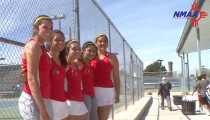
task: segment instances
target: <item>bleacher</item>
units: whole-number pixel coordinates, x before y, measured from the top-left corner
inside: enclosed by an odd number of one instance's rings
[[[8,65],[4,66],[0,66],[0,94],[3,95],[7,93],[12,93],[10,92],[18,89],[22,89],[21,86],[22,86],[20,80],[20,69],[21,69],[20,65]]]

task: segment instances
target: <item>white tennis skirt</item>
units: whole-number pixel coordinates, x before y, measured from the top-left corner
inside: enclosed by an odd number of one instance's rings
[[[68,105],[70,110],[69,114],[72,115],[77,115],[78,116],[86,114],[88,111],[84,103],[85,102],[71,101],[73,100],[68,100],[66,101]]]
[[[23,91],[19,99],[18,104],[21,117],[22,116],[24,120],[39,120],[40,118],[40,113],[38,108],[33,97],[33,96],[30,95],[24,92]],[[50,99],[43,99],[45,106],[50,117],[52,118],[53,114],[52,108],[52,104]]]
[[[108,88],[98,87],[94,87],[95,92],[95,96],[97,101],[98,106],[104,106],[111,105],[115,103],[115,98],[116,94],[115,92],[115,88]]]
[[[67,103],[66,102],[62,102],[54,100],[50,100],[52,101],[52,103],[53,117],[50,119],[55,120],[60,120],[65,118],[68,117],[70,110],[70,108],[69,108]]]

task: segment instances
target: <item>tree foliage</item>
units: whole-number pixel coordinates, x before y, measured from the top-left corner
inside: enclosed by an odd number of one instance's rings
[[[155,61],[155,62],[147,66],[145,70],[143,71],[146,72],[160,72],[160,65],[161,67],[161,71],[166,71],[166,70],[165,66],[161,65],[158,61]]]

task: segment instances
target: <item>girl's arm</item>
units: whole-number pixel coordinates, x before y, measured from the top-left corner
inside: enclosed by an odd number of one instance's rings
[[[116,99],[115,103],[121,102],[120,101],[119,97],[120,95],[120,84],[119,69],[119,63],[116,55],[112,53],[110,53],[110,62],[112,63],[113,69],[113,76],[115,88],[116,96],[115,101]]]
[[[26,55],[27,65],[27,77],[28,82],[33,98],[34,98],[38,108],[40,112],[40,115],[41,119],[47,120],[51,119],[50,118],[48,114],[45,106],[43,100],[41,93],[40,86],[37,78],[38,74],[38,70],[39,66],[40,56],[42,55],[42,51],[40,46],[38,42],[34,41],[30,41],[26,47],[27,48],[23,48],[27,51],[25,51]]]
[[[22,67],[21,68],[23,69],[20,70],[21,82],[24,83],[27,81],[27,74],[26,70]]]

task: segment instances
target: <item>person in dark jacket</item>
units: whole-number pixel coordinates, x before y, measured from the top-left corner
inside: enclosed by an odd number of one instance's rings
[[[172,88],[171,83],[166,80],[166,77],[163,77],[162,80],[163,81],[159,84],[158,97],[160,94],[161,98],[161,108],[163,111],[164,107],[164,100],[166,99],[167,104],[170,111],[172,111],[171,104],[170,96],[170,92],[171,88]]]

